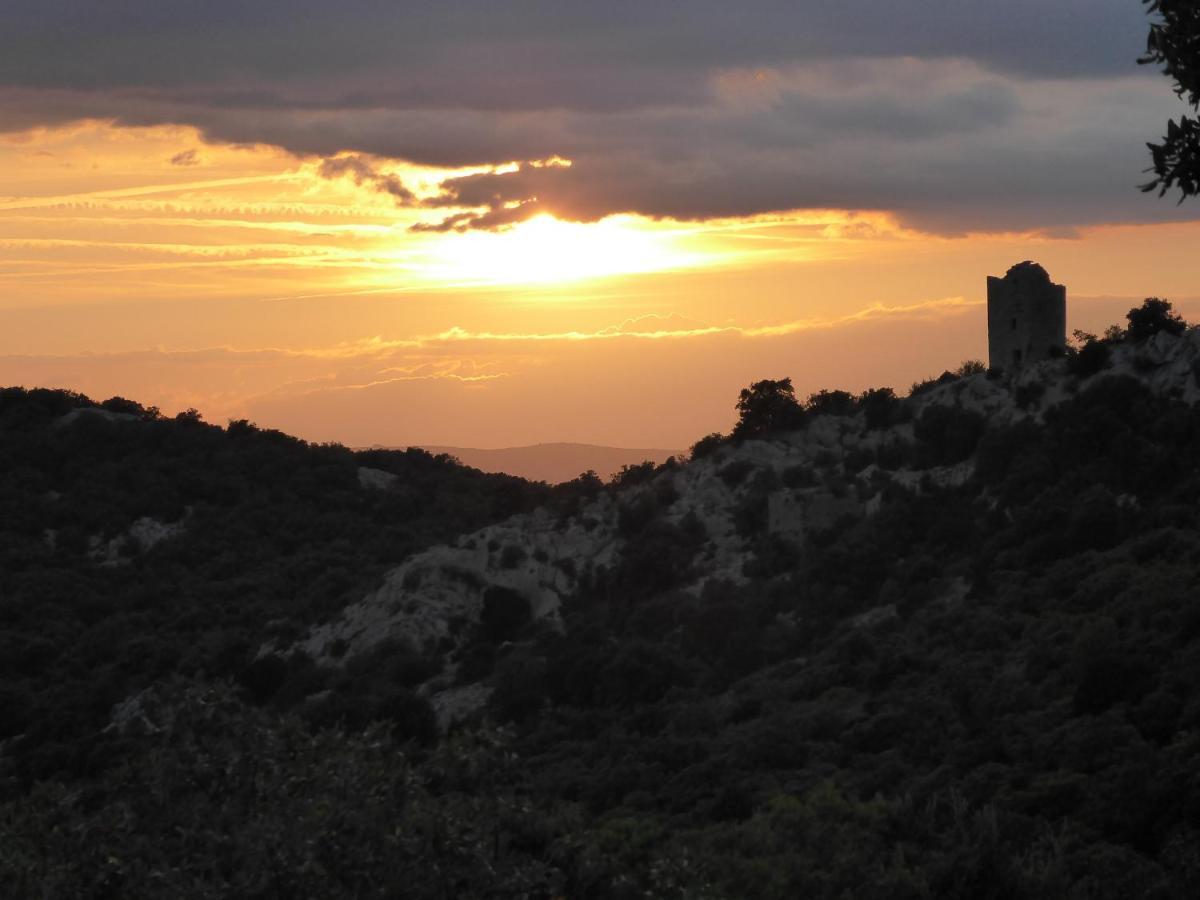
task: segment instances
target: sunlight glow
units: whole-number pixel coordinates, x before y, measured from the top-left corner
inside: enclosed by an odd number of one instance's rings
[[[685,232],[629,216],[614,216],[595,223],[570,223],[544,214],[501,232],[473,232],[440,236],[430,251],[430,261],[422,270],[427,279],[444,282],[506,284],[562,282],[703,266],[714,261],[710,255],[684,245]]]

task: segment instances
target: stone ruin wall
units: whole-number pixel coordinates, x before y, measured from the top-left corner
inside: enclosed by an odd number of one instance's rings
[[[1003,278],[989,276],[987,280],[989,354],[990,368],[1014,372],[1029,363],[1047,358],[1066,347],[1066,289],[1064,285],[1054,284],[1044,269],[1035,263],[1025,262],[1012,267]]]

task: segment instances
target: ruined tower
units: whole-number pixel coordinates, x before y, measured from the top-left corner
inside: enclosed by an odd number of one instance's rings
[[[1026,261],[1012,267],[1003,278],[989,276],[987,280],[989,363],[991,368],[1014,372],[1028,363],[1037,361],[1063,351],[1066,345],[1066,286],[1052,283],[1047,272],[1037,263]]]

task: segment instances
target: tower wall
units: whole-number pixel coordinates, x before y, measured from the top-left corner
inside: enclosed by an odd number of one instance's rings
[[[1044,269],[1035,263],[1025,262],[1013,267],[1003,278],[989,276],[987,280],[989,359],[990,368],[1013,372],[1032,362],[1040,361],[1066,348],[1066,286],[1052,283]]]

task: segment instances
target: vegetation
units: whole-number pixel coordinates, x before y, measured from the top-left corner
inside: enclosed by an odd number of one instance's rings
[[[260,645],[271,639],[290,641],[372,589],[398,558],[551,499],[549,489],[504,476],[489,476],[419,450],[352,452],[341,446],[313,445],[240,421],[216,428],[187,413],[173,420],[119,397],[101,404],[61,391],[0,389],[0,740],[10,739],[2,756],[16,784],[52,777],[73,778],[95,770],[106,750],[95,739],[118,701],[166,677],[248,679],[258,695],[284,708],[325,687],[327,676],[302,659],[253,664]],[[364,489],[357,478],[360,465],[380,469],[400,478],[391,490]],[[147,520],[175,527],[175,536],[143,547],[135,526]]]
[[[1173,311],[1172,304],[1168,301],[1157,298],[1147,298],[1141,307],[1133,309],[1127,314],[1128,326],[1124,335],[1132,342],[1139,343],[1148,339],[1161,332],[1173,335],[1181,335],[1187,327],[1181,316]]]
[[[740,417],[733,431],[734,438],[762,438],[798,428],[803,420],[803,410],[796,400],[790,377],[779,380],[762,380],[741,391],[736,407]]]
[[[238,425],[224,430],[121,403],[56,426],[87,400],[53,391],[0,393],[1,639],[4,793],[0,800],[0,881],[16,896],[700,898],[1194,897],[1200,882],[1200,410],[1086,359],[1179,328],[1166,301],[1147,301],[1120,330],[1081,337],[1061,365],[1066,399],[1041,417],[1002,424],[916,394],[819,392],[801,404],[788,382],[758,382],[743,393],[747,425],[730,439],[707,437],[692,454],[741,499],[736,523],[750,555],[739,581],[712,577],[701,519],[675,516],[674,464],[629,468],[607,487],[592,475],[555,490],[470,471],[425,454],[356,454]],[[605,490],[616,505],[619,549],[608,566],[579,564],[580,588],[563,603],[561,628],[536,620],[520,592],[482,585],[482,616],[456,673],[394,641],[330,669],[298,655],[256,655],[266,636],[294,634],[376,583],[383,568],[414,548],[539,502],[568,517]],[[918,483],[884,478],[876,513],[842,517],[798,545],[763,528],[764,500],[778,489],[840,491],[889,467],[925,473]],[[859,415],[880,444],[869,461],[836,452],[777,474],[721,447],[833,416]],[[450,679],[492,691],[481,719],[440,734],[421,685]],[[148,550],[110,543],[144,515],[186,527]],[[391,491],[363,490],[356,480],[360,464],[398,475]],[[972,475],[961,483],[931,476],[968,459]],[[973,365],[936,380],[945,384],[987,376]],[[500,559],[524,565],[523,550],[496,547]]]
[[[1150,25],[1146,52],[1138,61],[1142,64],[1162,65],[1163,74],[1172,80],[1174,92],[1195,110],[1200,109],[1200,17],[1194,0],[1143,0],[1150,15],[1158,17]],[[1153,179],[1141,187],[1147,192],[1157,190],[1162,197],[1174,187],[1180,191],[1180,201],[1200,193],[1200,119],[1182,115],[1178,121],[1168,120],[1167,133],[1160,144],[1148,144],[1151,154]]]

